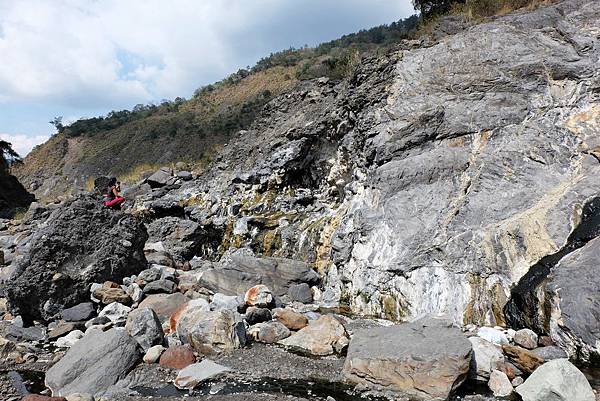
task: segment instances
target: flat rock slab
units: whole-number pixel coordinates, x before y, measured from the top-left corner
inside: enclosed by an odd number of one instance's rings
[[[459,329],[452,326],[449,322],[435,319],[422,319],[413,323],[384,327],[378,327],[357,331],[351,341],[344,367],[344,374],[350,381],[373,390],[397,392],[421,400],[447,399],[450,395],[465,379],[469,370],[471,359],[472,345]]]
[[[231,369],[218,364],[208,359],[205,359],[199,363],[195,363],[188,366],[180,371],[174,383],[177,388],[182,389],[187,389],[191,390],[203,381],[223,375]]]
[[[56,396],[64,396],[75,393],[87,393],[97,396],[101,395],[112,385],[124,377],[133,368],[140,358],[137,342],[127,334],[126,330],[112,329],[105,332],[94,330],[73,345],[63,358],[49,369],[46,374],[45,384],[52,390],[52,394]]]

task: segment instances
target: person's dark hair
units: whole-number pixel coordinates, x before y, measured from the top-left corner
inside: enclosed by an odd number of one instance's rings
[[[115,177],[111,177],[108,184],[110,188],[111,187],[117,184],[117,178]]]

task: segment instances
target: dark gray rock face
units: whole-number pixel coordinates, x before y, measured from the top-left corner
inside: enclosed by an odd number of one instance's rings
[[[451,323],[434,319],[422,319],[415,322],[396,326],[372,328],[359,331],[352,337],[344,367],[344,373],[350,381],[363,385],[370,389],[396,392],[423,400],[448,399],[451,393],[466,379],[470,364],[472,348],[471,344],[459,329],[452,327]]]
[[[93,303],[89,302],[83,302],[72,307],[64,309],[61,313],[62,319],[68,322],[73,322],[84,321],[90,319],[95,313],[95,309]]]
[[[97,397],[101,395],[112,385],[126,376],[139,360],[141,356],[138,350],[136,341],[128,335],[126,331],[121,329],[112,329],[106,332],[93,330],[73,345],[63,358],[49,369],[46,374],[45,384],[52,390],[53,396],[65,396],[76,393],[87,393]]]
[[[204,243],[207,235],[207,230],[195,221],[182,219],[176,217],[168,216],[153,221],[148,226],[150,241],[161,241],[166,251],[172,255],[177,260],[181,261],[190,259],[196,254],[201,254],[201,247]]]
[[[537,329],[549,333],[555,343],[568,351],[570,355],[587,361],[592,354],[598,354],[597,344],[600,339],[600,320],[595,317],[600,307],[600,285],[597,269],[600,258],[600,238],[595,238],[582,247],[563,258],[556,266],[552,268],[550,274],[541,284],[537,292],[531,291],[538,296],[538,303],[541,307],[536,311],[540,322],[548,322]]]
[[[6,294],[11,307],[15,313],[22,315],[25,320],[42,319],[49,320],[59,315],[62,310],[88,300],[90,283],[111,280],[117,281],[127,276],[137,273],[146,267],[143,249],[147,236],[144,226],[133,217],[103,207],[98,199],[87,195],[70,200],[54,211],[42,227],[38,228],[30,240],[29,250],[6,285]]]
[[[27,209],[31,203],[35,200],[35,196],[27,191],[15,176],[9,174],[7,168],[6,160],[4,159],[3,152],[0,152],[0,188],[2,189],[0,192],[0,218],[11,218],[17,209]]]
[[[318,284],[320,280],[319,275],[315,272],[304,262],[279,258],[261,258],[239,255],[233,255],[230,262],[223,267],[206,270],[200,278],[200,282],[209,289],[228,295],[236,295],[245,293],[250,288],[259,284],[264,284],[276,295],[285,295],[292,285],[301,283]]]

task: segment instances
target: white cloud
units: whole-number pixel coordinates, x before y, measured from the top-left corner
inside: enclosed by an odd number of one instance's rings
[[[11,143],[13,148],[21,157],[25,157],[35,146],[44,142],[49,139],[49,135],[31,135],[17,134],[15,135],[0,133],[0,139],[7,141]]]
[[[88,0],[40,0],[20,1],[0,0],[0,101],[51,99],[63,101],[68,105],[82,104],[129,103],[179,96],[193,91],[196,85],[223,77],[242,62],[241,58],[260,51],[275,50],[265,40],[277,43],[277,37],[263,37],[280,21],[289,21],[298,27],[280,27],[279,37],[289,38],[292,30],[304,27],[308,38],[316,30],[309,24],[320,21],[318,13],[334,13],[344,18],[353,13],[366,19],[363,27],[369,27],[372,19],[393,11],[396,19],[407,15],[410,9],[410,0],[307,0],[300,2],[293,0],[127,0],[92,1]],[[132,55],[137,65],[128,65],[119,58],[123,54]],[[326,30],[332,27],[322,26],[316,29]]]

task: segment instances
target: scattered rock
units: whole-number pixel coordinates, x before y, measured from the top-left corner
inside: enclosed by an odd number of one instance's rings
[[[488,327],[480,327],[477,332],[477,336],[482,338],[490,342],[498,345],[502,345],[509,344],[509,342],[505,334],[500,330],[494,328]]]
[[[557,359],[542,365],[521,385],[516,388],[516,392],[522,397],[523,401],[595,401],[595,395],[589,383],[583,373],[578,370],[572,363],[565,359]]]
[[[122,304],[114,302],[102,309],[100,313],[99,312],[99,317],[105,317],[109,319],[113,324],[121,323],[125,323],[127,319],[128,315],[131,310],[131,308]]]
[[[128,316],[125,327],[127,331],[138,343],[143,350],[146,351],[154,345],[162,343],[164,335],[162,326],[155,312],[149,308],[140,308],[132,311]]]
[[[516,332],[513,340],[515,344],[530,350],[535,349],[538,345],[538,337],[536,333],[529,329],[521,329]]]
[[[532,350],[533,353],[546,361],[555,360],[553,359],[569,358],[567,352],[557,346],[545,346],[547,347],[542,347]]]
[[[520,369],[527,373],[531,373],[544,363],[544,359],[538,356],[532,352],[521,347],[508,345],[504,345],[503,347],[504,354],[509,357],[512,362]]]
[[[34,326],[25,328],[12,324],[6,329],[5,336],[8,340],[15,341],[44,341],[47,337],[45,328]]]
[[[540,346],[543,347],[554,346],[556,345],[550,336],[540,336],[538,341]]]
[[[150,185],[151,188],[158,188],[175,183],[175,177],[173,177],[171,169],[167,167],[163,167],[146,179],[146,183]]]
[[[56,342],[56,346],[60,348],[70,348],[82,338],[84,337],[84,333],[82,331],[78,330],[74,330],[65,336],[57,339]]]
[[[174,382],[175,386],[180,389],[185,389],[190,390],[194,388],[203,381],[216,378],[231,370],[208,359],[205,359],[199,363],[195,363],[188,366],[179,372]]]
[[[202,354],[211,355],[241,347],[246,344],[246,333],[244,325],[240,315],[229,310],[210,311],[200,308],[190,308],[182,313],[176,323],[176,330],[179,337],[184,343],[188,343],[197,351]]]
[[[271,305],[273,301],[273,297],[271,292],[267,286],[263,285],[257,285],[252,287],[246,291],[244,299],[246,304],[247,305],[265,308]]]
[[[189,299],[179,292],[171,294],[155,294],[147,296],[139,305],[138,308],[143,308],[147,307],[153,310],[156,314],[161,322],[166,322],[176,310],[189,301]]]
[[[258,323],[267,322],[272,320],[272,315],[270,310],[266,308],[251,307],[246,310],[245,319],[249,325],[253,325]]]
[[[74,306],[70,308],[64,309],[61,313],[62,319],[68,322],[72,322],[85,321],[93,317],[95,313],[95,309],[93,303],[89,302],[84,302]]]
[[[143,293],[147,295],[150,294],[161,294],[159,293],[168,294],[172,294],[176,289],[176,285],[173,281],[162,279],[154,281],[147,284],[143,289]]]
[[[164,351],[160,357],[160,365],[174,369],[182,369],[196,362],[193,350],[189,345],[184,345],[180,346],[170,347]]]
[[[236,311],[239,303],[238,297],[225,295],[220,293],[216,293],[213,297],[210,306],[210,310],[216,310],[227,309],[232,311]]]
[[[492,371],[498,369],[499,365],[504,363],[504,357],[501,347],[486,340],[480,337],[469,337],[469,341],[471,342],[473,349],[473,361],[471,365],[470,376],[471,378],[482,381],[488,381]]]
[[[287,338],[278,342],[280,344],[293,349],[309,353],[313,355],[321,356],[330,355],[336,352],[340,352],[348,345],[349,341],[344,327],[337,319],[330,315],[325,315],[315,321],[310,322],[309,325]]]
[[[422,400],[448,399],[451,393],[466,379],[470,367],[472,345],[458,328],[453,327],[451,323],[435,319],[427,318],[410,323],[386,327],[378,327],[358,330],[352,338],[344,367],[344,375],[351,381],[372,390],[393,391]]]
[[[513,386],[508,378],[505,373],[497,370],[493,370],[490,375],[490,378],[488,384],[489,388],[493,391],[494,396],[501,397],[507,397],[511,395],[513,391]]]
[[[76,322],[60,322],[48,332],[48,340],[54,340],[67,334],[73,331],[78,329],[83,328],[83,323],[79,322],[75,323]]]
[[[93,296],[97,299],[104,304],[110,304],[115,302],[123,304],[131,304],[132,301],[128,294],[120,287],[116,288],[106,287],[103,286],[93,291]]]
[[[151,268],[144,270],[138,274],[136,281],[136,283],[140,285],[140,286],[144,286],[147,284],[160,279],[161,277],[161,273],[160,269],[154,268]]]
[[[143,358],[143,362],[150,364],[155,363],[158,361],[162,354],[166,349],[164,346],[160,345],[157,345],[150,347],[146,352]]]
[[[522,384],[524,383],[524,379],[520,376],[516,376],[511,382],[511,383],[513,387],[517,387]]]
[[[290,336],[291,334],[290,330],[285,326],[281,323],[277,321],[259,323],[253,326],[249,330],[249,334],[257,341],[269,344],[273,344]]]
[[[308,318],[302,314],[295,311],[291,309],[285,308],[278,308],[273,311],[273,317],[284,325],[291,330],[300,330],[308,325]]]
[[[288,291],[288,295],[291,301],[293,301],[308,304],[313,302],[313,294],[310,286],[306,283],[301,283],[299,284],[291,285]]]
[[[126,375],[133,366],[139,361],[140,355],[137,349],[137,343],[123,329],[113,329],[103,332],[94,330],[87,334],[70,348],[62,359],[47,370],[45,384],[52,390],[52,395],[66,395],[76,393],[89,393],[95,396],[99,396],[111,386]]]
[[[187,171],[179,171],[176,176],[184,181],[188,181],[192,180],[193,177],[191,172]]]

